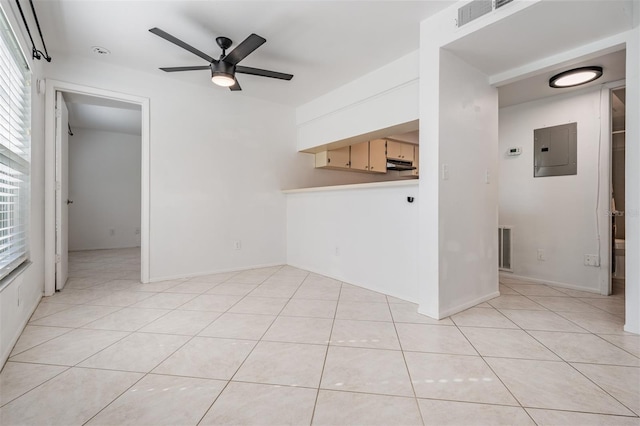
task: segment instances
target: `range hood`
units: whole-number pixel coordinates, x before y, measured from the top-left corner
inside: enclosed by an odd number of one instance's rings
[[[387,159],[387,170],[395,170],[399,171],[414,170],[416,169],[411,161],[406,161],[391,159]]]

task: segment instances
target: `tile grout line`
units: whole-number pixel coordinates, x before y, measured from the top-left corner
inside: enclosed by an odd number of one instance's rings
[[[220,397],[224,392],[232,381],[235,376],[242,367],[248,358],[249,358],[264,336],[268,331],[279,316],[279,314],[274,318],[269,327],[265,330],[260,338],[255,343],[249,352],[244,358],[233,374],[229,378],[223,388],[205,411],[197,422],[196,425],[200,424],[211,410]],[[248,294],[240,299],[225,312],[226,314],[234,306],[244,299]],[[275,271],[259,284],[257,288],[269,278],[273,276],[277,272]],[[283,310],[286,305],[286,302],[281,309],[280,312]],[[281,270],[282,266],[277,270]],[[234,339],[237,340],[242,340],[240,339]]]
[[[595,385],[595,386],[631,412],[635,412],[632,410],[608,392],[597,383],[579,370],[568,361],[551,349],[541,341],[531,334],[528,329],[521,328],[524,332],[545,348],[558,357],[562,361],[555,361],[549,360],[549,362],[561,362],[567,365],[582,376]],[[584,328],[578,324],[555,311],[548,309],[553,313],[576,325],[578,327],[586,331],[586,333],[575,333],[580,334],[596,335],[596,334]],[[572,300],[576,297],[568,295]],[[525,295],[522,295],[527,299],[532,300]],[[606,413],[600,413],[598,414],[609,415]],[[532,360],[535,361],[545,361],[543,360]],[[537,330],[541,332],[545,330]],[[607,365],[605,364],[597,364],[600,365]],[[498,375],[494,371],[494,374]],[[587,412],[581,412],[588,414]]]
[[[476,347],[457,325],[456,326],[460,334],[462,334],[465,339],[474,349],[480,358],[484,363],[500,382],[505,389],[507,390],[514,400],[519,404],[520,408],[525,409],[522,403],[516,396],[513,392],[506,384],[493,368],[487,361],[485,358]],[[531,417],[527,411],[527,414],[533,422],[537,424]],[[511,357],[507,359],[512,359]]]
[[[389,301],[387,296],[387,304],[392,320],[393,325],[396,335],[402,356],[405,367],[413,393],[413,399],[415,403],[418,413],[420,419],[423,425],[426,425],[424,417],[422,413],[415,388],[414,383],[406,358],[404,349],[397,329],[395,317],[393,316],[393,312],[390,305]]]
[[[340,282],[340,287],[338,293],[338,298],[331,325],[329,336],[326,347],[325,353],[321,370],[320,374],[320,378],[316,392],[316,396],[314,402],[310,421],[310,425],[312,425],[314,421],[319,397],[319,394],[322,387],[322,381],[324,377],[324,373],[328,357],[328,354],[333,336],[333,332],[335,324],[340,298],[342,294],[343,282]]]

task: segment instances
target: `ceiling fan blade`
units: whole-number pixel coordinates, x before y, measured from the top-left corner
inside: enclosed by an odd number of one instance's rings
[[[232,91],[241,91],[242,89],[237,80],[236,78],[235,82],[236,83],[228,88]]]
[[[184,42],[173,36],[158,28],[154,27],[154,28],[149,29],[150,32],[178,46],[196,55],[209,62],[213,62],[214,60],[213,58],[197,49]]]
[[[255,34],[251,34],[241,43],[222,59],[231,65],[235,65],[267,41],[264,38]]]
[[[204,70],[208,70],[211,68],[209,64],[204,66],[194,66],[172,67],[168,67],[158,68],[161,70],[167,72],[178,72],[183,71]]]
[[[286,80],[291,80],[293,77],[293,75],[267,70],[242,66],[236,66],[236,72],[239,73],[254,75],[258,76],[267,77]]]

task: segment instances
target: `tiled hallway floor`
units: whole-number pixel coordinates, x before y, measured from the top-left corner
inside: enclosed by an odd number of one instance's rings
[[[416,313],[416,305],[287,266],[139,285],[139,251],[126,250],[71,253],[70,279],[64,291],[41,301],[0,376],[0,425],[20,424],[187,425],[231,424],[428,425],[640,425],[640,336],[622,332],[624,298],[604,296],[503,279],[500,297],[438,322]]]

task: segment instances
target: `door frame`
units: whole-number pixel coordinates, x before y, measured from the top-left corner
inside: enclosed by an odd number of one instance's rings
[[[55,127],[56,175],[55,207],[56,211],[56,223],[59,224],[56,228],[56,242],[55,285],[57,291],[62,290],[66,284],[68,277],[68,217],[69,212],[68,203],[64,204],[68,199],[69,185],[68,181],[69,159],[69,136],[68,125],[69,111],[65,101],[63,92],[56,92],[56,123]],[[67,253],[63,253],[66,248]]]
[[[55,224],[56,220],[55,197],[56,176],[55,139],[55,100],[57,92],[67,92],[114,100],[139,105],[141,109],[141,208],[141,283],[149,283],[150,267],[150,102],[148,98],[56,80],[48,79],[45,82],[45,173],[45,222],[44,267],[45,271],[44,295],[49,296],[55,294],[55,279],[56,235]]]
[[[626,79],[605,83],[600,87],[600,136],[601,146],[599,150],[599,186],[598,191],[599,197],[597,210],[598,218],[598,228],[600,263],[599,279],[601,295],[610,295],[612,291],[612,283],[611,264],[616,260],[612,256],[611,196],[612,174],[612,132],[611,95],[612,91],[619,88],[626,87]]]

